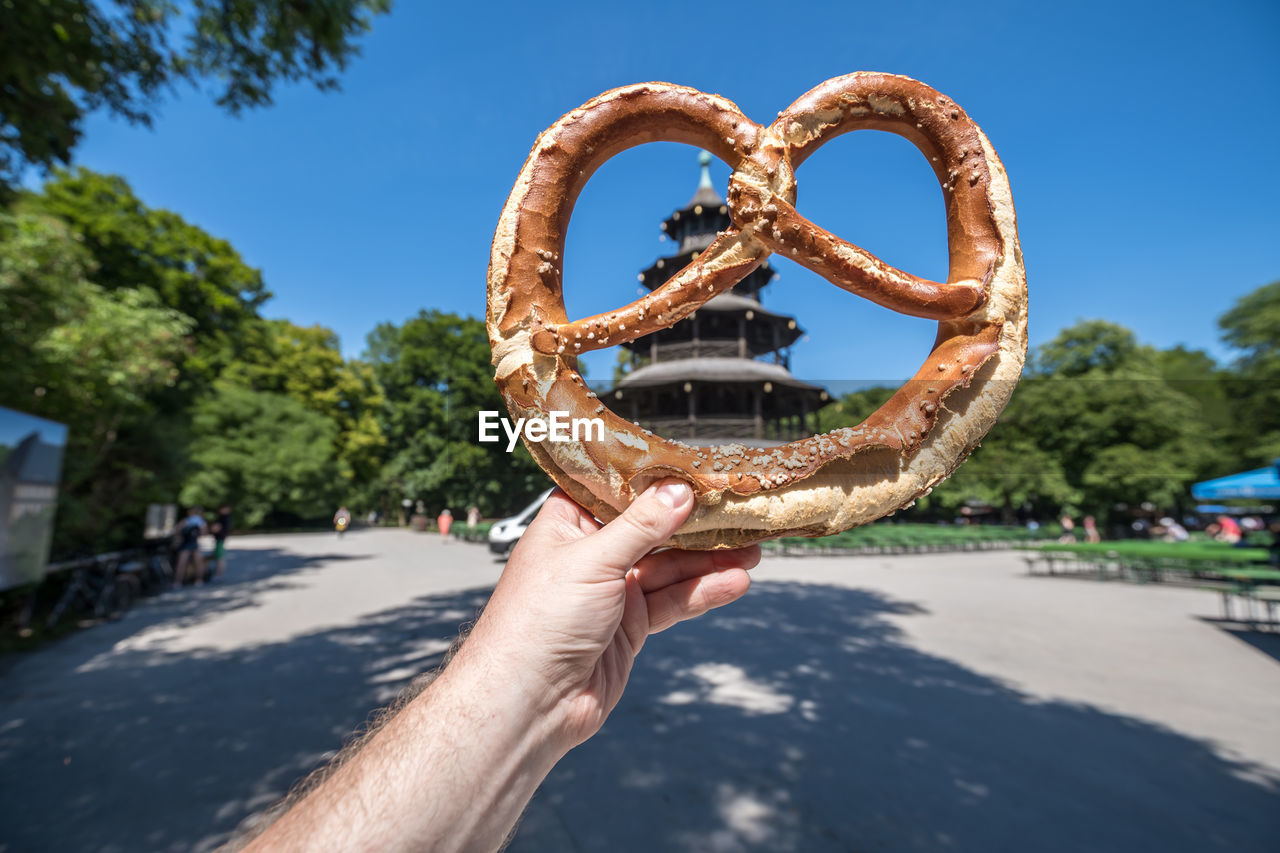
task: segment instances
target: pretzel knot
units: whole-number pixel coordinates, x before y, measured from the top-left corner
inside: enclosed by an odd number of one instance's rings
[[[923,83],[892,75],[857,73],[827,81],[800,98],[767,127],[754,124],[726,99],[670,84],[642,84],[609,91],[563,117],[539,137],[517,180],[495,233],[489,272],[488,325],[499,387],[513,416],[545,416],[551,409],[606,420],[606,439],[574,445],[526,441],[532,454],[563,489],[603,520],[611,519],[653,480],[675,475],[690,482],[699,498],[698,508],[672,541],[681,547],[725,547],[782,535],[823,535],[872,520],[912,502],[951,472],[977,444],[1007,402],[1026,356],[1026,280],[1007,177],[987,138],[956,104]],[[700,449],[657,437],[608,411],[587,388],[576,368],[576,355],[644,336],[679,321],[753,271],[771,252],[790,258],[850,292],[902,313],[939,321],[937,341],[916,376],[862,424],[767,450],[730,446]],[[625,148],[659,139],[698,145],[732,166],[727,203],[733,225],[666,283],[618,310],[570,322],[565,315],[561,286],[563,242],[575,198],[597,167]],[[946,207],[950,266],[947,282],[932,282],[897,269],[802,217],[795,209],[796,168],[830,138],[864,127],[906,136],[926,156],[940,183]]]

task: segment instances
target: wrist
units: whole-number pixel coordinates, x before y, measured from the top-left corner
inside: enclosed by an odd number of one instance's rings
[[[569,735],[562,691],[546,678],[542,667],[530,658],[525,649],[511,647],[483,630],[483,625],[478,625],[440,677],[440,687],[492,721],[532,736],[529,745],[551,756],[552,765],[578,743]]]

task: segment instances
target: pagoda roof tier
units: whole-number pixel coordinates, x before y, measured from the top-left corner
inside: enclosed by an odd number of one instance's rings
[[[736,320],[739,316],[746,321],[745,336],[749,350],[754,355],[765,354],[791,345],[805,333],[792,316],[769,311],[756,300],[729,292],[717,295],[697,309],[696,314],[702,318],[699,324],[699,338],[704,342],[737,340],[744,329]],[[640,352],[646,351],[653,339],[663,344],[693,340],[694,315],[636,340],[623,343],[623,347]]]
[[[727,206],[717,199],[706,204],[700,203],[695,195],[694,201],[688,207],[675,211],[661,223],[661,228],[668,238],[674,240],[682,253],[692,249],[701,250],[710,244],[717,234],[733,227]]]
[[[822,387],[798,380],[783,365],[747,359],[700,357],[665,361],[638,368],[629,373],[616,385],[615,389],[630,389],[682,383],[689,381],[725,383],[739,383],[762,384],[767,382],[783,387],[812,392],[816,395],[825,396],[827,392]]]
[[[731,220],[727,205],[714,188],[709,173],[710,153],[703,151],[698,154],[701,173],[699,185],[694,195],[684,208],[674,211],[661,225],[664,232],[678,244],[680,254],[692,250],[701,250],[711,243],[716,234],[731,227]]]
[[[639,274],[638,281],[651,290],[655,289],[667,281],[685,266],[695,260],[706,246],[702,245],[693,247],[673,255],[661,257]],[[775,273],[766,260],[734,286],[733,291],[740,293],[754,294],[772,281]],[[715,235],[710,234],[706,242],[707,246]]]
[[[718,294],[698,308],[698,312],[707,311],[725,313],[745,313],[750,310],[756,317],[786,321],[793,320],[793,316],[776,313],[765,309],[758,300],[741,296],[730,292]]]

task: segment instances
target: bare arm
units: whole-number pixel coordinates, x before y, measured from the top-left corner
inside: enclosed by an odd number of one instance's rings
[[[649,552],[667,539],[691,513],[694,499],[686,484],[669,481],[647,491],[622,516],[603,528],[561,492],[554,493],[517,546],[481,619],[451,664],[431,687],[411,701],[351,758],[254,842],[253,850],[386,850],[492,851],[500,847],[541,781],[563,755],[597,731],[620,698],[635,657],[648,635],[741,597],[750,585],[746,570],[759,561],[758,547],[720,552]]]

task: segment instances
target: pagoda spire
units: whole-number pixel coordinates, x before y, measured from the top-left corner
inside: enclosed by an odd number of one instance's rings
[[[713,186],[709,171],[709,167],[711,160],[711,154],[704,150],[700,150],[698,156],[698,162],[701,168],[700,180],[696,191],[688,206],[700,205],[718,206],[724,203],[723,199],[719,196]]]
[[[709,152],[701,150],[698,156],[698,161],[701,168],[701,172],[700,181],[698,189],[711,189],[712,185],[709,171],[709,167],[711,160],[711,156]]]

